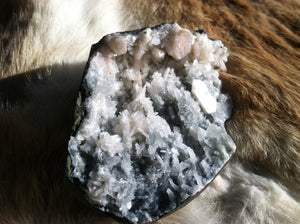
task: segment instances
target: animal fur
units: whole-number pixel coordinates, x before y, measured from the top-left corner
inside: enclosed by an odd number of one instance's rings
[[[5,0],[0,2],[0,216],[0,223],[10,224],[21,223],[100,223],[118,223],[108,216],[91,207],[82,197],[82,192],[69,183],[65,175],[65,168],[68,138],[71,131],[73,110],[84,64],[87,59],[90,46],[108,33],[146,27],[168,22],[176,22],[182,26],[192,30],[205,29],[211,38],[220,39],[230,50],[227,72],[220,73],[224,90],[232,96],[234,104],[233,116],[227,121],[226,128],[236,143],[237,151],[234,157],[206,190],[187,206],[156,222],[160,224],[239,223],[299,223],[300,219],[300,40],[300,1],[280,0],[251,1],[233,0],[229,1],[165,0],[148,1],[140,0],[103,0],[99,1],[69,0]]]

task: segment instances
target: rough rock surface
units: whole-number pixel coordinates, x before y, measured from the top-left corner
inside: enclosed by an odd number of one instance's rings
[[[85,191],[90,202],[103,211],[111,213],[118,217],[124,218],[133,223],[143,223],[155,220],[175,209],[200,191],[212,181],[234,152],[235,145],[224,128],[225,121],[229,118],[232,108],[230,98],[221,91],[221,82],[218,78],[219,70],[225,70],[228,53],[221,41],[209,39],[203,30],[192,33],[176,24],[164,24],[157,27],[124,33],[107,34],[99,43],[93,45],[77,104],[74,131],[69,142],[68,174],[71,180],[76,181]]]

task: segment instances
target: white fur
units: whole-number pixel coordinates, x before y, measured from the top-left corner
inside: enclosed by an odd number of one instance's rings
[[[27,30],[28,33],[22,43],[22,48],[18,52],[20,55],[15,56],[16,61],[14,70],[11,73],[19,73],[28,70],[55,64],[66,63],[71,63],[86,62],[91,45],[100,40],[102,36],[110,33],[125,30],[122,26],[120,12],[121,12],[119,0],[104,0],[98,1],[90,0],[86,1],[82,0],[66,0],[62,1],[58,0],[40,1],[35,1],[35,7],[32,19]]]
[[[195,200],[172,216],[166,218],[160,221],[161,224],[169,223],[192,224],[209,223],[213,224],[224,223],[233,223],[238,224],[245,223],[249,224],[266,223],[271,224],[288,223],[292,224],[296,220],[300,220],[300,203],[287,193],[287,189],[269,178],[255,174],[237,162],[230,162],[227,166],[215,180]]]

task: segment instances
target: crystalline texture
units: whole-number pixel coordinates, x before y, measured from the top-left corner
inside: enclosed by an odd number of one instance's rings
[[[108,212],[134,223],[143,223],[156,220],[168,213],[202,190],[218,173],[234,152],[235,146],[223,125],[231,112],[231,102],[229,97],[221,91],[221,82],[218,78],[219,70],[224,70],[228,54],[227,49],[220,41],[209,39],[203,31],[192,33],[176,24],[165,24],[160,26],[126,33],[118,33],[105,36],[99,43],[93,45],[77,104],[74,131],[69,142],[69,176],[71,180],[76,180],[85,191],[90,202],[103,211]]]

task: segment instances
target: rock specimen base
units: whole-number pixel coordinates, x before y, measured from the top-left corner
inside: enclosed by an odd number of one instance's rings
[[[144,223],[156,220],[172,211],[199,192],[212,181],[234,152],[235,146],[224,127],[225,120],[229,118],[232,107],[229,97],[221,91],[221,82],[218,78],[219,70],[224,70],[228,54],[221,41],[209,39],[203,30],[192,33],[176,24],[164,24],[157,27],[123,33],[108,34],[98,43],[93,45],[78,99],[75,117],[74,132],[69,142],[68,174],[71,180],[78,183],[85,191],[90,202],[101,210],[134,223]]]

